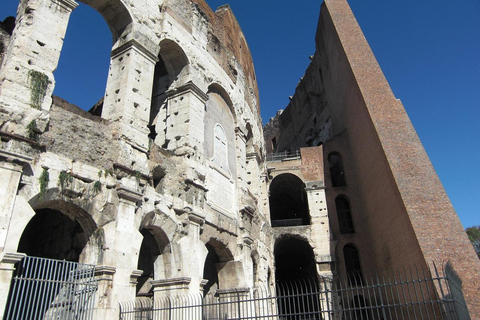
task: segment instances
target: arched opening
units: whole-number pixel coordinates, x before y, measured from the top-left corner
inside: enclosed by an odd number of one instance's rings
[[[350,205],[348,199],[344,195],[340,195],[336,197],[335,202],[336,210],[340,233],[342,234],[355,232],[351,212]]]
[[[18,248],[18,252],[24,253],[30,256],[77,262],[80,262],[80,256],[88,241],[90,235],[86,233],[77,220],[71,218],[56,210],[50,209],[41,209],[36,211],[36,215],[30,221],[24,231],[20,240]]]
[[[363,276],[362,271],[359,254],[357,248],[352,244],[348,244],[344,246],[343,250],[345,266],[346,274],[348,278],[349,284],[354,286],[363,284]]]
[[[238,281],[244,281],[243,267],[242,267],[241,263],[235,261],[231,252],[226,243],[222,242],[215,238],[211,238],[205,245],[208,252],[205,261],[203,275],[204,280],[207,280],[203,290],[204,295],[214,292],[219,289],[234,288],[237,286]]]
[[[307,195],[305,189],[305,185],[301,179],[292,174],[281,174],[274,178],[270,185],[269,192],[270,215],[271,219],[272,227],[297,226],[310,224],[310,219]]]
[[[275,274],[277,283],[276,288],[279,313],[287,319],[299,319],[303,317],[306,319],[320,319],[320,306],[318,300],[318,283],[315,259],[312,247],[304,240],[292,237],[285,237],[276,244],[274,251],[275,259]]]
[[[56,82],[54,92],[54,94],[78,106],[84,110],[90,110],[95,115],[101,116],[103,99],[105,92],[106,84],[110,62],[110,54],[112,47],[112,34],[104,18],[94,9],[86,4],[80,3],[78,7],[74,9],[70,17],[68,26],[57,69],[54,73]]]
[[[307,241],[293,237],[283,237],[275,246],[274,254],[275,256],[275,273],[276,281],[295,281],[309,279],[317,279],[317,273],[313,250]]]
[[[51,207],[38,209],[25,228],[20,239],[17,251],[28,255],[16,264],[6,305],[4,319],[26,318],[31,319],[42,319],[48,315],[55,317],[60,314],[66,315],[70,309],[70,304],[77,304],[81,309],[88,306],[96,289],[93,284],[94,274],[93,266],[77,263],[85,259],[84,251],[91,251],[85,249],[94,229],[94,223],[85,213],[72,205],[52,200]]]
[[[346,186],[345,174],[344,171],[343,162],[342,158],[340,154],[336,152],[335,152],[328,154],[328,160],[331,182],[333,187],[339,187]]]
[[[140,232],[143,236],[139,254],[137,269],[142,271],[141,276],[137,279],[136,296],[153,297],[153,289],[151,281],[163,278],[170,276],[171,270],[166,267],[171,265],[167,261],[170,257],[170,250],[169,241],[165,233],[160,228],[154,227],[140,229]]]
[[[173,82],[178,82],[182,83],[182,76],[188,64],[188,58],[180,46],[173,41],[167,39],[160,42],[160,51],[158,57],[158,61],[155,66],[153,85],[152,92],[149,125],[150,133],[149,138],[161,146],[165,144],[165,130],[167,129],[166,118],[169,116],[167,100],[167,92],[172,86]]]
[[[203,288],[203,292],[204,296],[205,296],[211,292],[215,292],[219,287],[218,274],[216,265],[221,261],[214,249],[210,244],[205,244],[208,251],[207,258],[206,256],[204,267],[203,279],[207,281]]]

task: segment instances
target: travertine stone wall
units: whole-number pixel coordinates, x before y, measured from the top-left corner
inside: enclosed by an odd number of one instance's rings
[[[3,61],[0,70],[0,164],[0,175],[9,187],[0,191],[1,288],[9,288],[13,264],[23,256],[18,250],[19,244],[31,238],[22,236],[26,227],[38,210],[59,212],[78,222],[86,244],[80,254],[79,261],[97,265],[99,287],[96,300],[95,318],[118,319],[118,302],[135,299],[138,279],[149,280],[139,293],[160,297],[202,292],[207,244],[213,248],[220,261],[211,272],[218,273],[219,289],[226,290],[268,283],[268,272],[273,269],[272,238],[265,235],[269,224],[268,214],[260,200],[265,175],[265,155],[254,69],[248,48],[240,28],[229,7],[224,5],[214,13],[203,0],[146,0],[140,6],[128,4],[123,0],[82,1],[101,13],[112,31],[113,41],[109,73],[100,116],[94,116],[51,94],[55,86],[54,72],[59,59],[70,14],[78,4],[70,0],[21,0],[16,25],[11,36],[2,31]],[[154,236],[160,255],[153,257],[153,274],[148,275],[139,269],[139,258],[145,232]],[[44,88],[33,82],[32,71],[46,82]],[[32,103],[32,93],[39,92],[41,97],[38,106]],[[3,290],[0,298],[2,306],[6,303],[8,290]]]

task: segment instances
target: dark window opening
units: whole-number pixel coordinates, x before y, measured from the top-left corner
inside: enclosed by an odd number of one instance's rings
[[[277,142],[276,137],[273,137],[271,141],[272,151],[273,152],[275,152],[277,148]]]
[[[297,226],[310,224],[310,219],[307,196],[304,183],[296,176],[292,174],[283,174],[274,178],[269,189],[270,194],[269,198],[271,222],[273,227]]]
[[[339,187],[346,186],[346,183],[344,171],[342,159],[339,153],[331,153],[328,157],[328,161],[331,179],[332,185],[334,187]]]
[[[346,272],[348,280],[351,285],[359,285],[363,284],[363,278],[361,266],[358,251],[353,244],[346,244],[343,249],[345,264]]]
[[[335,200],[336,209],[339,226],[340,233],[342,234],[355,232],[354,228],[349,201],[343,196],[338,196]]]

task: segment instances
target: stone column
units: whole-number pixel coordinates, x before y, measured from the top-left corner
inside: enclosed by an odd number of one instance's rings
[[[196,155],[195,159],[202,160],[203,158],[204,128],[205,106],[208,96],[197,86],[191,81],[186,84],[171,90],[167,91],[168,100],[167,105],[166,134],[166,143],[167,149],[175,151],[178,153],[191,153]]]
[[[328,278],[332,276],[331,264],[334,260],[334,253],[331,249],[331,233],[326,202],[325,187],[322,181],[312,181],[310,182],[306,182],[306,190],[311,219],[312,233],[311,232],[312,243],[316,244],[314,251],[316,263],[317,263],[317,272],[319,276]]]
[[[49,111],[52,101],[51,97],[55,84],[53,73],[57,67],[69,18],[72,11],[78,4],[72,0],[28,0],[21,2],[15,28],[0,71],[0,104],[5,108],[15,114],[29,112],[15,122],[11,119],[6,119],[8,123],[3,130],[17,133],[25,136],[26,127],[32,120],[36,118],[37,127],[43,131],[48,121],[45,111]]]
[[[236,158],[237,164],[237,176],[241,183],[237,183],[239,187],[246,187],[246,176],[247,172],[246,163],[246,135],[244,131],[239,127],[235,127],[236,141],[236,145],[237,153],[236,151],[237,160]]]
[[[3,253],[0,261],[0,315],[4,314],[6,310],[5,309],[10,288],[13,273],[15,269],[15,264],[23,259],[27,255],[20,253]]]
[[[102,113],[102,118],[117,122],[121,138],[136,148],[144,151],[148,151],[148,125],[151,103],[151,97],[153,86],[154,68],[158,59],[155,54],[151,52],[135,40],[131,40],[112,51],[111,62]]]
[[[188,236],[181,238],[175,245],[177,254],[182,258],[178,270],[179,275],[177,276],[180,278],[184,276],[190,278],[189,287],[189,293],[199,293],[203,279],[203,269],[208,251],[204,243],[200,240],[200,236],[205,220],[205,216],[199,213],[193,212],[188,213],[189,222],[188,231]]]
[[[11,219],[14,208],[16,196],[22,172],[22,165],[6,160],[0,162],[0,180],[3,186],[0,189],[0,253],[2,253],[6,245],[7,235],[9,232],[9,228],[13,228],[16,226],[11,226]],[[0,152],[0,156],[10,156],[4,152]]]
[[[102,265],[100,266],[96,266],[95,271],[95,276],[97,281],[98,287],[96,294],[95,300],[94,319],[108,319],[108,315],[112,315],[111,306],[108,299],[113,283],[113,278],[116,271],[116,267]]]
[[[119,198],[118,211],[115,222],[107,224],[103,227],[105,232],[106,248],[104,259],[103,261],[110,267],[106,269],[103,275],[108,277],[104,280],[110,285],[103,291],[102,305],[98,307],[103,309],[108,319],[118,318],[118,302],[125,301],[131,301],[135,299],[136,289],[135,283],[132,279],[132,273],[137,270],[138,260],[138,255],[143,238],[141,234],[137,229],[135,222],[135,215],[137,204],[141,200],[142,194],[122,186],[117,188],[117,194]],[[109,283],[108,276],[113,275],[112,270],[114,270],[115,275]]]

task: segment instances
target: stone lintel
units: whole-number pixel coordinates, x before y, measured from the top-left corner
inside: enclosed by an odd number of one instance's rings
[[[27,256],[26,254],[22,253],[17,253],[19,252],[14,253],[6,252],[1,259],[0,263],[14,264],[20,261]]]
[[[154,64],[158,61],[158,57],[143,45],[135,39],[131,39],[111,52],[111,56],[112,60],[130,50],[134,50],[136,51],[149,60]]]
[[[118,189],[117,187],[117,194],[120,199],[123,199],[137,203],[138,202],[142,200],[142,194],[132,190],[127,189],[123,187],[119,187]]]
[[[326,189],[326,188],[323,181],[311,181],[305,183],[305,189],[308,193],[308,191],[312,191]]]
[[[185,84],[167,91],[166,94],[169,98],[173,98],[187,93],[191,93],[204,103],[208,100],[208,95],[201,90],[196,84],[191,81],[190,81]]]
[[[68,10],[73,11],[78,5],[79,4],[72,0],[52,0],[52,2],[63,7]]]
[[[22,165],[27,163],[31,163],[33,160],[33,158],[20,154],[4,150],[0,150],[0,159],[4,159],[5,161],[10,162],[18,163]]]
[[[188,288],[188,286],[191,282],[191,278],[189,277],[179,277],[177,278],[164,279],[156,280],[151,280],[150,282],[155,291],[156,290],[163,288],[168,289],[183,289]]]

